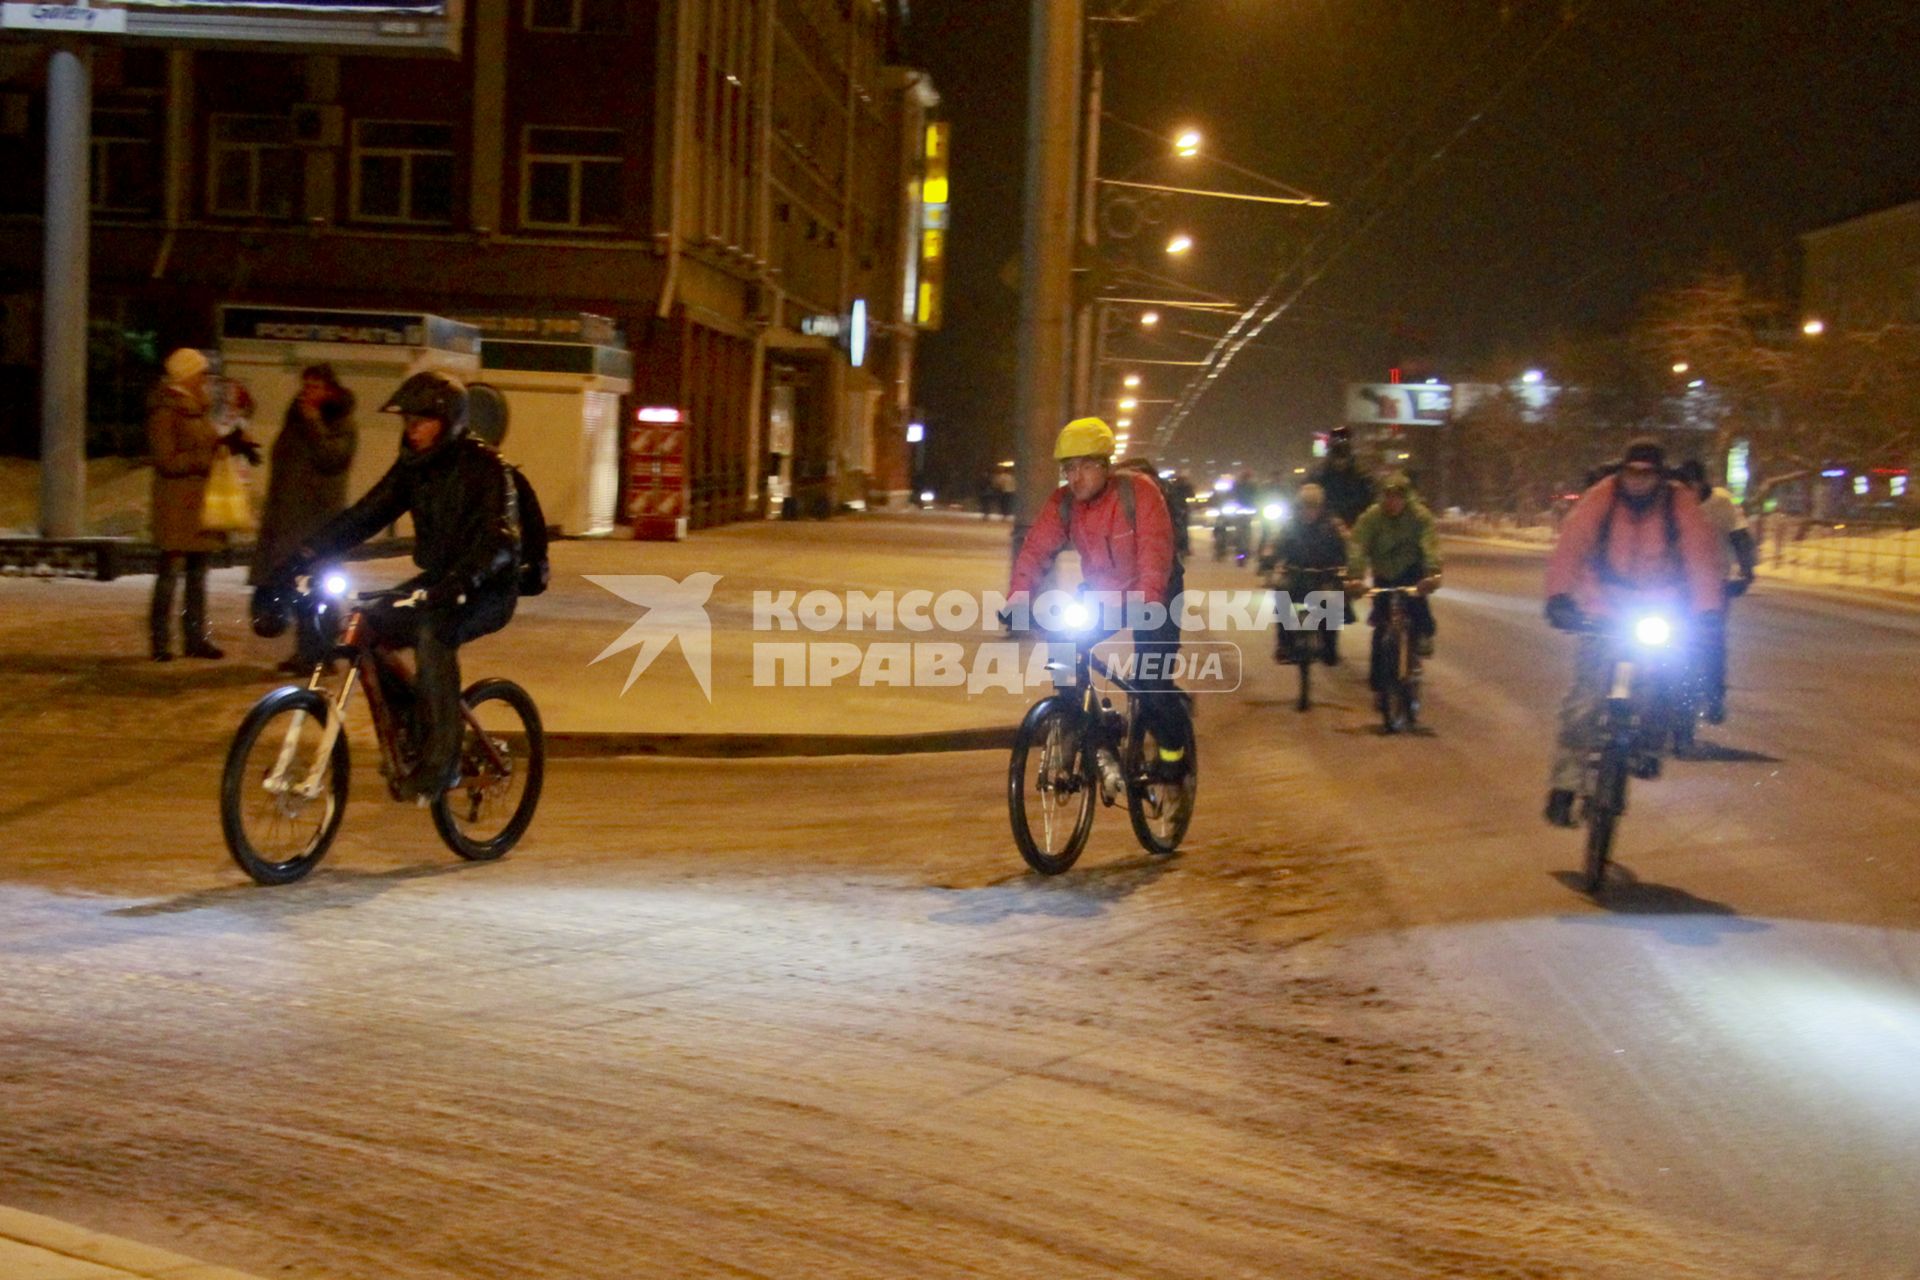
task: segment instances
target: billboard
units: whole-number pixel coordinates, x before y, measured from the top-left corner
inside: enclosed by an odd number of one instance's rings
[[[1354,424],[1403,425],[1443,425],[1449,420],[1452,406],[1452,387],[1428,382],[1424,384],[1349,384],[1347,388],[1345,421]]]
[[[463,0],[101,0],[91,5],[6,2],[0,5],[0,25],[10,34],[60,36],[87,34],[136,41],[149,40],[219,46],[293,46],[312,52],[458,53]]]

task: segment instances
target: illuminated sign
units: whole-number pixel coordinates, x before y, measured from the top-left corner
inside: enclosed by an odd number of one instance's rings
[[[867,304],[864,299],[854,299],[848,326],[848,353],[851,364],[856,368],[864,366],[868,345],[868,327]]]
[[[1736,500],[1744,503],[1751,478],[1751,448],[1749,440],[1741,439],[1734,442],[1728,452],[1726,466],[1727,488]]]
[[[1345,420],[1350,423],[1392,425],[1442,425],[1449,420],[1452,407],[1452,388],[1446,385],[1426,384],[1348,384]]]
[[[949,229],[950,209],[949,150],[950,126],[943,122],[929,124],[926,129],[920,197],[916,217],[918,240],[915,250],[916,269],[911,272],[906,302],[909,315],[920,328],[937,330],[942,324],[944,303],[945,241]]]
[[[219,309],[219,332],[222,340],[249,340],[365,346],[420,347],[478,355],[480,348],[480,332],[470,325],[422,313],[366,312],[313,308],[286,308],[229,304]]]
[[[0,4],[0,27],[11,30],[86,33],[124,33],[126,29],[126,14],[123,10],[92,8],[86,6],[19,3]]]
[[[241,42],[254,45],[295,45],[311,52],[387,52],[416,56],[425,53],[457,53],[464,0],[136,0],[88,5],[29,4],[6,0],[3,27],[23,34],[87,32],[201,45]]]

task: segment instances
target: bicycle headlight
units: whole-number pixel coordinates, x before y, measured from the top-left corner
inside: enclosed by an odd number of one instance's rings
[[[1636,640],[1645,647],[1664,647],[1671,641],[1673,632],[1672,624],[1665,618],[1659,615],[1648,615],[1640,618],[1635,625],[1634,632]]]
[[[1092,622],[1092,611],[1083,603],[1076,602],[1068,605],[1063,611],[1062,618],[1067,629],[1076,632],[1088,630]]]
[[[1279,522],[1285,519],[1287,514],[1287,509],[1285,505],[1280,503],[1272,503],[1264,506],[1263,513],[1266,520],[1273,522]]]
[[[350,584],[346,576],[339,572],[329,572],[323,578],[321,584],[322,589],[325,594],[337,598],[345,595]]]

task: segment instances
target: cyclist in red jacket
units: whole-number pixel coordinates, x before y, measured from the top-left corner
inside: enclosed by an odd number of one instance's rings
[[[1020,551],[1011,576],[1009,595],[1017,603],[1024,597],[1029,601],[1057,555],[1070,543],[1079,554],[1083,579],[1095,591],[1117,593],[1130,602],[1166,606],[1166,617],[1157,627],[1134,626],[1133,640],[1137,650],[1171,658],[1181,642],[1175,603],[1183,585],[1172,520],[1156,478],[1140,471],[1114,469],[1115,435],[1101,418],[1082,418],[1067,424],[1057,439],[1055,453],[1065,482],[1040,509]],[[1156,714],[1165,699],[1183,696],[1170,678],[1139,679],[1142,708],[1162,749],[1156,772],[1174,779],[1184,773],[1187,755],[1183,717]]]
[[[1565,519],[1546,572],[1547,620],[1557,628],[1573,629],[1587,616],[1608,616],[1641,604],[1665,604],[1690,620],[1695,643],[1710,643],[1722,622],[1724,571],[1713,532],[1691,490],[1667,477],[1663,447],[1651,438],[1630,442],[1619,470],[1588,488]],[[1563,703],[1545,816],[1550,825],[1571,826],[1593,725],[1606,698],[1610,672],[1605,646],[1596,636],[1582,636],[1573,684]]]

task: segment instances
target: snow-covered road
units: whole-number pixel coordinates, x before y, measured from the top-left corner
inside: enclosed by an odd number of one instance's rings
[[[1352,667],[1324,682],[1324,705],[1296,714],[1288,672],[1260,666],[1241,693],[1203,700],[1201,806],[1187,850],[1167,863],[1140,855],[1118,815],[1103,813],[1081,866],[1052,882],[1028,876],[1007,838],[1002,757],[556,763],[533,837],[505,863],[456,866],[420,814],[359,795],[323,872],[285,891],[252,889],[223,860],[212,806],[222,725],[186,726],[160,746],[0,719],[11,754],[0,813],[0,1201],[267,1275],[373,1280],[693,1276],[1911,1276],[1920,1273],[1920,958],[1914,626],[1900,614],[1829,615],[1810,597],[1752,599],[1737,622],[1734,714],[1705,759],[1638,787],[1620,839],[1626,881],[1597,906],[1568,887],[1578,839],[1538,822],[1547,741],[1568,655],[1538,620],[1536,557],[1457,547],[1421,737],[1381,738]]]

